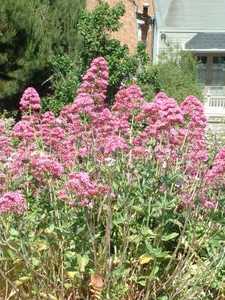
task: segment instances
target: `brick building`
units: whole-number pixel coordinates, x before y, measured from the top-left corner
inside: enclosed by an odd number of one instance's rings
[[[152,22],[154,14],[154,0],[124,0],[122,1],[125,6],[125,14],[121,20],[122,25],[119,31],[115,33],[113,33],[113,37],[121,41],[121,43],[127,44],[131,53],[135,52],[137,45],[138,41],[143,41],[146,45],[147,50],[151,58],[152,55],[153,43],[153,39]],[[98,0],[86,0],[87,9],[93,10],[95,7],[99,2]],[[117,0],[106,0],[112,6],[121,1]]]

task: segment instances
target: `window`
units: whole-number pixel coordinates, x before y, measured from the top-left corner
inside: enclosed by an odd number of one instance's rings
[[[200,84],[208,86],[214,86],[216,87],[225,86],[225,55],[212,54],[208,54],[208,55],[203,54],[201,55],[196,56],[197,60],[198,79],[199,79]]]
[[[221,86],[225,85],[225,56],[214,56],[212,62],[212,85],[217,85]]]
[[[214,56],[213,59],[213,64],[225,64],[225,56],[221,57],[217,56]]]
[[[142,34],[144,22],[143,20],[137,19],[137,36],[138,42],[143,41],[143,37]]]
[[[206,56],[197,56],[197,60],[198,64],[197,66],[198,74],[198,79],[200,83],[200,84],[205,85],[207,80],[207,65],[208,57]]]
[[[197,60],[198,64],[207,64],[207,56],[197,56]]]

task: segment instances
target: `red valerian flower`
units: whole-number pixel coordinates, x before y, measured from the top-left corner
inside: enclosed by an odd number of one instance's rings
[[[27,208],[27,206],[24,198],[20,191],[17,191],[13,192],[8,192],[4,194],[0,197],[0,214],[7,213],[11,213],[22,214]]]
[[[41,107],[40,103],[41,101],[39,95],[36,90],[32,87],[28,87],[24,92],[21,99],[19,105],[20,103],[20,110],[23,111],[39,111]]]

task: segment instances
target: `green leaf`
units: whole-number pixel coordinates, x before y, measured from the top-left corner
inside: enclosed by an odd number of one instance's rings
[[[153,261],[153,257],[146,254],[144,254],[140,256],[139,259],[139,264],[142,265],[148,264],[152,259]]]
[[[146,285],[146,280],[142,280],[138,281],[138,284],[142,286],[143,287],[147,286]]]
[[[163,235],[161,239],[163,241],[168,241],[174,239],[178,236],[179,236],[179,233],[175,232],[167,235]]]
[[[132,209],[137,213],[144,213],[144,209],[140,206],[136,206],[138,205],[132,207]]]
[[[17,287],[20,286],[30,280],[31,280],[31,276],[23,276],[21,277],[15,281],[15,284]]]
[[[40,295],[43,299],[54,300],[58,300],[58,298],[51,294],[47,293],[45,293],[41,292]]]
[[[73,287],[74,286],[70,283],[65,283],[64,286],[66,290],[67,290]]]
[[[76,276],[78,272],[73,271],[69,271],[65,273],[67,274],[67,276],[70,280],[74,280],[74,279]]]
[[[144,236],[148,236],[150,238],[155,238],[156,237],[156,233],[153,232],[150,228],[146,227],[142,227],[141,230],[141,234]]]
[[[129,236],[128,235],[127,239],[129,242],[138,244],[141,240],[141,239],[140,235],[136,235],[134,234]]]
[[[151,275],[151,277],[156,275],[159,271],[159,266],[156,265],[152,270],[150,277]]]
[[[82,256],[79,254],[77,254],[77,260],[79,267],[79,268],[81,272],[84,272],[86,267],[87,266],[89,261],[89,257],[86,255]]]
[[[13,237],[18,237],[19,235],[19,233],[16,229],[12,228],[10,230],[10,235]]]
[[[49,246],[45,240],[39,240],[41,241],[37,241],[35,245],[36,250],[39,252],[41,252],[46,250],[50,247]]]
[[[32,265],[35,267],[39,266],[41,262],[39,261],[41,260],[36,259],[38,258],[32,257],[31,261],[32,259]]]
[[[70,251],[66,251],[65,253],[65,257],[70,260],[71,259],[73,259],[74,258],[76,254],[74,252]]]
[[[146,241],[145,243],[147,248],[149,252],[149,255],[153,256],[155,258],[167,259],[171,257],[171,256],[168,251],[164,251],[160,248],[159,247],[157,248],[152,247],[152,245]]]

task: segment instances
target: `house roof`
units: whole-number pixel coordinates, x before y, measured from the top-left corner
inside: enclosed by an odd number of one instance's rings
[[[224,50],[225,48],[225,33],[197,33],[193,38],[186,43],[185,48],[188,49],[192,50],[203,49],[215,49]]]
[[[159,14],[160,18],[161,26],[168,28],[174,28],[188,30],[202,30],[206,31],[213,30],[225,30],[225,0],[155,0],[157,10]]]

